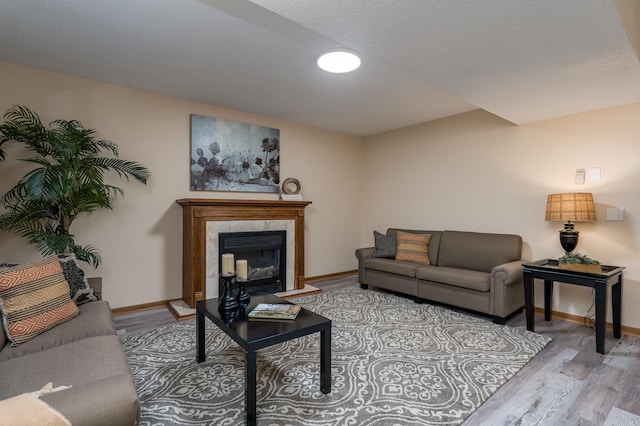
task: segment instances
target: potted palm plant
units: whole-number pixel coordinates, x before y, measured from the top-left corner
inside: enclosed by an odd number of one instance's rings
[[[55,120],[45,127],[36,113],[23,106],[15,105],[6,111],[3,122],[0,126],[0,163],[6,159],[5,143],[19,142],[33,155],[19,159],[36,166],[30,170],[6,193],[0,199],[0,204],[5,210],[0,216],[0,231],[15,232],[36,246],[43,255],[58,254],[70,250],[80,259],[96,267],[102,262],[98,250],[89,245],[81,246],[76,243],[74,235],[70,233],[70,226],[80,214],[103,209],[112,209],[111,197],[124,194],[122,189],[105,183],[104,176],[106,172],[114,172],[121,178],[132,179],[145,184],[150,176],[149,170],[139,163],[118,158],[118,146],[112,142],[96,138],[95,130],[86,128],[76,120]],[[104,150],[111,156],[102,156]]]

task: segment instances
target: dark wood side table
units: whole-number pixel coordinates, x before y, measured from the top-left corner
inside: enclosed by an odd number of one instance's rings
[[[250,312],[258,303],[291,303],[272,294],[252,295],[250,304],[244,309],[239,310],[233,318],[223,318],[218,311],[218,299],[209,299],[196,302],[196,361],[200,363],[206,361],[205,332],[205,317],[210,319],[213,323],[243,348],[245,352],[245,397],[246,425],[251,426],[256,425],[256,389],[257,381],[256,350],[314,333],[320,332],[320,392],[327,394],[331,392],[331,329],[332,321],[303,307],[294,321],[280,320],[269,321],[265,320],[248,320],[246,313]]]
[[[604,354],[604,342],[606,319],[606,312],[607,290],[610,285],[612,292],[613,336],[618,339],[621,335],[621,299],[623,278],[622,273],[626,267],[602,265],[602,273],[583,272],[565,269],[561,269],[557,260],[551,258],[523,264],[526,320],[527,330],[534,331],[534,278],[544,279],[545,321],[551,321],[551,307],[553,287],[553,282],[559,282],[586,286],[595,289],[595,311],[596,349],[598,353]]]

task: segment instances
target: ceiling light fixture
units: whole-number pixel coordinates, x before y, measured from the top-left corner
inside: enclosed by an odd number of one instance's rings
[[[321,54],[317,60],[317,65],[322,69],[328,72],[335,73],[347,73],[356,70],[361,65],[361,60],[357,52],[347,49],[332,49]]]

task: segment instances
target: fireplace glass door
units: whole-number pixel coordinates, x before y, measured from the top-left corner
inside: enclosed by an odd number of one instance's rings
[[[235,260],[246,259],[248,267],[248,280],[247,291],[251,294],[267,292],[272,293],[286,290],[286,230],[278,231],[237,232],[225,233],[219,233],[219,270],[221,270],[223,253],[234,253]]]

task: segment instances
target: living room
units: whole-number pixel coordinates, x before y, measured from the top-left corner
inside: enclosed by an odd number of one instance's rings
[[[79,218],[73,228],[79,242],[98,246],[104,263],[95,270],[87,266],[87,275],[103,277],[103,296],[115,310],[181,299],[182,281],[182,210],[175,200],[183,198],[276,199],[276,194],[189,191],[190,113],[279,128],[281,133],[281,175],[300,179],[304,199],[313,202],[306,209],[305,275],[308,279],[354,272],[357,268],[354,249],[373,245],[373,231],[394,227],[410,229],[443,229],[518,234],[524,239],[523,259],[559,258],[563,253],[557,237],[563,223],[544,221],[547,194],[562,192],[593,192],[597,221],[575,224],[581,235],[577,250],[606,264],[625,266],[622,311],[623,333],[640,334],[640,312],[634,308],[640,299],[640,228],[636,224],[640,205],[640,102],[623,104],[517,125],[475,106],[459,114],[368,135],[357,135],[226,107],[209,102],[153,92],[13,62],[0,55],[0,112],[16,104],[28,106],[47,123],[58,118],[75,119],[98,131],[99,137],[118,143],[121,157],[141,162],[152,171],[148,185],[120,182],[126,194],[114,200],[114,209]],[[553,311],[575,318],[583,318],[593,301],[590,290],[573,286],[557,286]],[[39,257],[37,250],[14,234],[0,234],[0,262],[24,262]],[[0,192],[5,193],[24,172],[17,147],[7,147],[9,160],[0,164]],[[606,221],[607,208],[624,208],[624,221]],[[576,184],[577,169],[587,170],[585,184]],[[543,306],[542,291],[536,291],[536,306]],[[601,169],[600,180],[588,173],[593,169]]]

